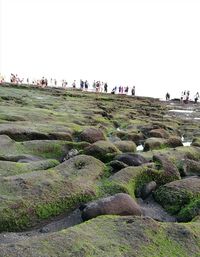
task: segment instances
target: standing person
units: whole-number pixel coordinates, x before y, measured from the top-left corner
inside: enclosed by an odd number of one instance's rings
[[[183,103],[184,93],[182,90],[181,94],[180,103]]]
[[[96,92],[99,92],[100,88],[100,81],[97,81],[96,84]]]
[[[166,101],[170,100],[170,95],[167,91],[166,96]]]
[[[88,89],[89,85],[87,79],[85,82],[85,90],[88,91]]]
[[[128,94],[129,89],[128,85],[125,89],[125,93]]]
[[[47,88],[48,85],[48,81],[46,77],[45,79],[45,85]]]
[[[134,96],[135,96],[135,86],[133,86],[133,88],[131,90],[131,95]]]
[[[104,85],[104,92],[108,93],[107,92],[108,88],[107,81]]]
[[[189,101],[190,91],[188,90],[186,95],[186,99],[185,103],[188,103]]]
[[[195,99],[195,103],[196,105],[199,98],[199,93],[198,91],[195,95],[194,101]]]
[[[120,85],[119,88],[119,94],[121,94],[122,87]]]
[[[96,84],[95,79],[92,86],[93,87],[93,91],[97,90],[96,89]]]
[[[82,91],[84,88],[84,83],[82,79],[80,81],[80,87]]]
[[[73,84],[72,82],[72,87],[75,88],[76,88],[76,80],[74,80]]]

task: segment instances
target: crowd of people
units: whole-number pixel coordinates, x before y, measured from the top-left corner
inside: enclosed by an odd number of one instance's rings
[[[48,86],[53,87],[61,87],[66,89],[71,87],[75,89],[80,89],[83,91],[90,91],[104,93],[108,93],[108,88],[109,90],[108,84],[107,82],[97,81],[93,81],[92,85],[91,86],[87,80],[85,80],[85,81],[81,79],[79,83],[75,80],[70,84],[65,80],[64,79],[60,81],[57,80],[52,78],[48,80],[47,78],[43,77],[40,79],[36,79],[30,80],[28,77],[27,79],[21,78],[16,74],[11,73],[9,82],[15,84],[30,84],[38,86],[43,88]],[[129,87],[127,86],[118,86],[120,87],[115,86],[111,91],[111,94],[128,94],[129,92]],[[135,96],[135,86],[133,86],[130,92],[132,96]],[[4,77],[0,74],[0,83],[5,82],[6,82]]]

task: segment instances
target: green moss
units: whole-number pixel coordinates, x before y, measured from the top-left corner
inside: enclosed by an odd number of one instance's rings
[[[52,216],[55,216],[67,210],[71,210],[77,206],[82,203],[85,203],[94,199],[96,199],[96,195],[87,195],[83,193],[84,194],[77,194],[69,198],[54,202],[54,203],[52,202],[39,205],[36,206],[35,210],[37,215],[39,219],[46,219]]]
[[[188,254],[180,243],[179,243],[167,234],[166,231],[163,225],[163,227],[159,229],[158,233],[155,233],[155,230],[153,230],[149,229],[145,231],[146,235],[148,236],[149,244],[145,244],[141,249],[139,253],[139,256],[148,257],[164,257],[168,256],[173,257],[179,257],[177,256],[184,257],[188,257]]]
[[[195,217],[195,216],[199,215],[200,211],[200,197],[198,198],[194,198],[190,200],[189,204],[187,204],[183,209],[182,208],[178,214],[178,219],[181,221],[189,221]]]
[[[129,167],[121,170],[109,178],[103,178],[99,186],[100,194],[101,195],[105,196],[106,195],[111,195],[122,192],[127,193],[133,197],[137,196],[143,185],[153,180],[155,181],[158,176],[159,172],[152,168],[150,168],[144,165],[145,166],[135,167]]]
[[[78,256],[89,257],[106,257],[111,256],[116,257],[123,256],[152,257],[150,256],[160,257],[164,257],[168,256],[173,257],[181,256],[185,257],[189,256],[194,257],[199,257],[200,244],[199,235],[200,227],[200,223],[194,222],[189,224],[161,223],[157,222],[149,218],[128,216],[124,217],[108,215],[110,216],[101,216],[73,227],[54,233],[48,233],[41,237],[34,237],[26,240],[20,243],[18,242],[10,244],[1,244],[0,249],[1,255],[11,257],[22,256],[26,257],[33,256],[55,256],[64,257],[69,256],[74,257]]]

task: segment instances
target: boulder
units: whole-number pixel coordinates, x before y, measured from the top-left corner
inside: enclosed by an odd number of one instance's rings
[[[187,159],[186,158],[184,165],[184,173],[183,175],[187,176],[191,176],[196,175],[200,176],[200,162],[198,161]]]
[[[150,130],[149,135],[151,137],[161,138],[165,138],[165,139],[169,138],[169,134],[165,129],[160,128],[156,129]]]
[[[15,141],[10,138],[9,136],[5,135],[0,135],[0,147],[3,148],[4,147],[13,145]]]
[[[132,141],[125,140],[123,141],[118,141],[114,142],[114,144],[120,151],[124,153],[125,152],[136,152],[136,144]]]
[[[117,160],[126,164],[129,166],[138,166],[148,162],[148,160],[141,155],[140,154],[126,153],[122,153],[124,154],[117,155],[115,158],[115,160]]]
[[[171,182],[164,185],[155,191],[154,196],[156,200],[157,201],[168,211],[173,214],[177,215],[177,218],[181,221],[189,221],[195,217],[196,216],[200,214],[200,178],[198,177],[191,177],[180,180]]]
[[[200,250],[200,222],[182,223],[158,222],[148,217],[136,216],[100,216],[96,218],[79,225],[53,233],[46,233],[40,236],[29,237],[25,235],[16,242],[0,244],[0,252],[2,257],[8,256],[11,257],[40,257],[38,256],[47,257],[79,257],[77,256],[86,257],[90,256],[97,257],[117,257],[121,256],[132,257],[157,256],[178,257],[197,257]]]
[[[66,132],[51,132],[53,133],[49,133],[48,138],[52,140],[60,140],[73,141],[72,135],[70,133]]]
[[[153,160],[156,164],[157,169],[160,170],[160,174],[157,178],[156,183],[157,181],[158,185],[162,185],[168,183],[172,181],[181,179],[180,174],[177,167],[176,166],[166,155],[162,154],[157,154],[153,155]]]
[[[135,200],[128,195],[129,194],[120,193],[109,197],[103,198],[93,202],[88,203],[80,209],[82,209],[82,219],[84,220],[88,220],[96,217],[102,215],[139,215],[143,214],[139,206],[135,201]]]
[[[81,141],[85,141],[91,143],[95,143],[97,141],[104,140],[106,139],[104,133],[99,129],[91,127],[92,128],[87,128],[81,132],[80,136],[79,137]]]
[[[90,201],[98,196],[97,182],[103,174],[106,166],[100,161],[91,156],[82,155],[78,155],[51,169],[34,171],[18,175],[0,178],[0,188],[4,190],[1,191],[0,200],[1,205],[0,212],[0,216],[1,220],[0,225],[0,231],[12,231],[21,230],[37,224],[43,220],[48,218],[76,208],[80,203]]]
[[[114,137],[114,135],[121,139],[122,140],[127,140],[135,142],[136,145],[140,144],[140,142],[144,140],[144,136],[141,132],[137,131],[123,131],[119,130],[121,131],[117,131],[112,134]]]
[[[44,140],[48,139],[48,134],[46,133],[41,132],[33,130],[33,129],[26,127],[21,127],[13,125],[7,126],[6,127],[3,123],[0,127],[0,135],[6,135],[13,139],[14,140],[18,141],[29,140]]]
[[[20,162],[6,161],[0,161],[0,177],[4,177],[16,175],[20,174],[29,173],[33,171],[40,170],[44,170],[55,167],[56,166],[60,164],[57,160],[48,159],[44,160],[32,161],[31,162],[26,159],[23,159],[25,160]]]
[[[145,141],[144,146],[144,151],[154,150],[155,149],[159,149],[166,148],[167,146],[167,140],[162,138],[157,138],[153,137],[155,138],[151,137],[153,138],[149,138]]]
[[[128,167],[128,165],[123,162],[116,160],[114,160],[109,163],[109,164],[112,168],[112,172],[116,172],[124,168]]]
[[[183,145],[182,141],[180,137],[176,137],[174,136],[172,137],[172,136],[167,139],[167,143],[168,147],[172,147],[173,148],[181,146],[183,146]]]
[[[89,146],[85,148],[85,153],[88,155],[94,156],[96,158],[106,162],[109,161],[111,161],[116,155],[120,153],[120,152],[115,145],[110,142],[101,140],[102,141],[98,141]]]
[[[142,199],[146,199],[154,190],[155,192],[155,190],[157,186],[156,182],[155,181],[151,181],[151,182],[144,184],[141,190],[141,197]]]
[[[195,137],[195,139],[194,137],[191,145],[194,146],[200,147],[200,137]]]

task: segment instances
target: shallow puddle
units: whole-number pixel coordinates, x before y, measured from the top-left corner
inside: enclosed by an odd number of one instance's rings
[[[144,148],[143,145],[142,146],[141,144],[137,146],[136,150],[139,151],[143,151]]]
[[[168,111],[170,112],[183,113],[192,113],[195,111],[191,110],[179,110],[173,109]]]

